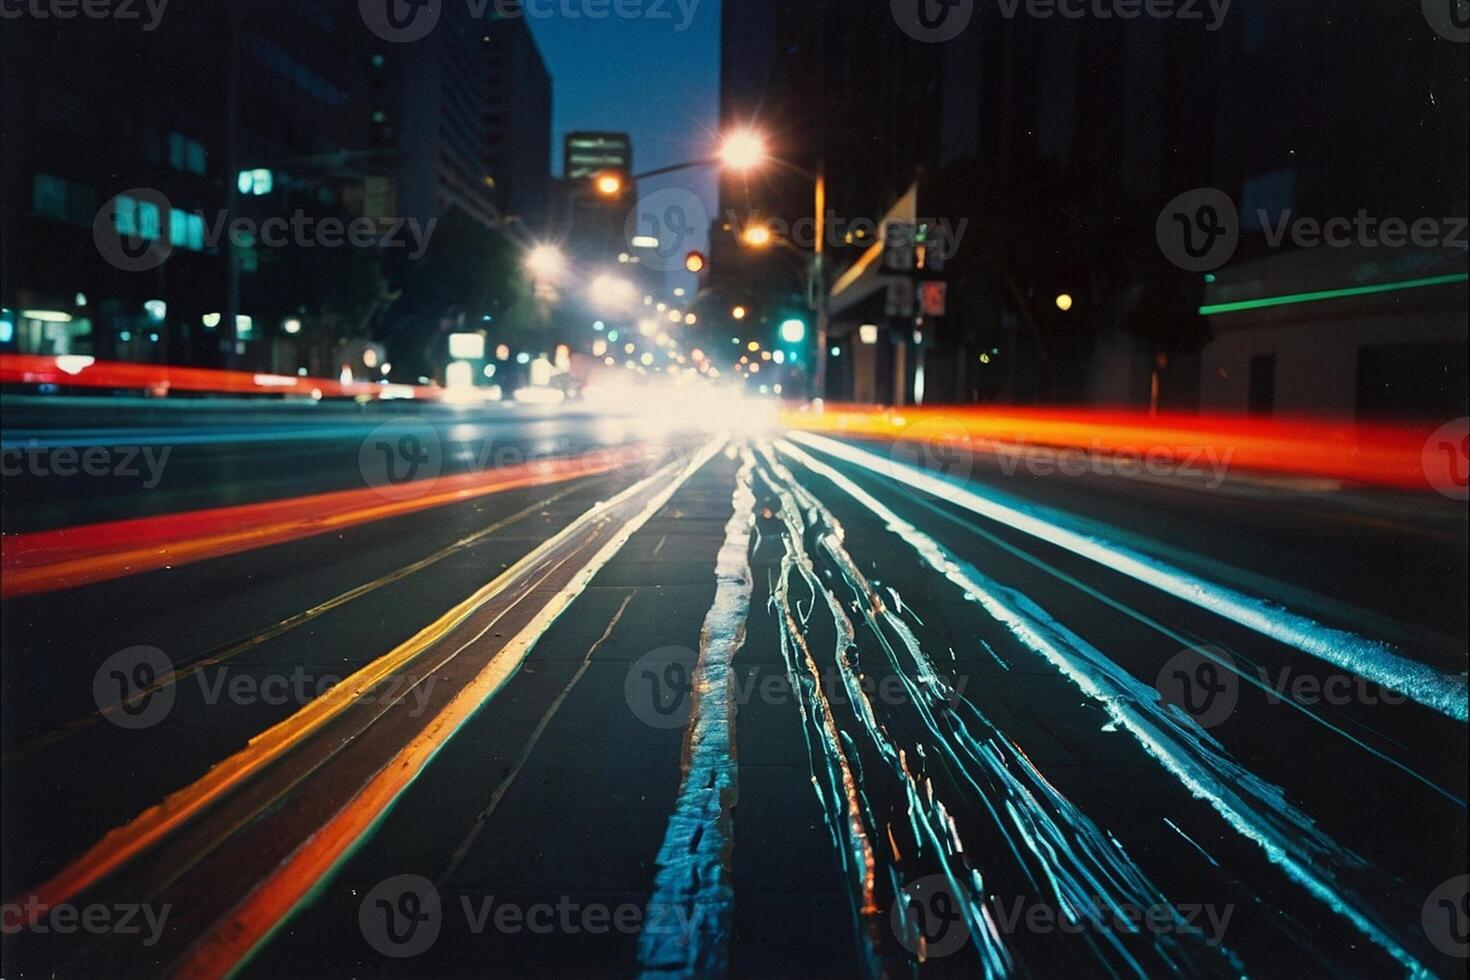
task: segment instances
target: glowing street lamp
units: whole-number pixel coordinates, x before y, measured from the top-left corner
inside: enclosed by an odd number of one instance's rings
[[[769,246],[774,238],[770,229],[764,226],[756,225],[748,228],[743,235],[744,243],[750,247],[761,248]]]
[[[567,270],[567,258],[556,246],[542,244],[534,247],[527,255],[525,261],[526,268],[536,279],[549,280],[558,278]]]
[[[1064,312],[1070,311],[1074,305],[1074,298],[1069,294],[1063,293],[1058,296],[1055,301],[1058,309]]]
[[[768,153],[765,139],[753,130],[738,130],[726,136],[719,150],[719,162],[727,169],[738,172],[747,172],[759,166],[767,160]]]
[[[594,181],[594,186],[597,193],[605,197],[615,197],[622,193],[625,185],[622,176],[615,172],[610,171],[599,174]]]
[[[731,314],[736,321],[743,321],[748,315],[748,311],[746,307],[738,305],[732,309]]]

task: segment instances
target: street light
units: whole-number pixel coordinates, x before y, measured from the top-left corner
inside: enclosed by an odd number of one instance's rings
[[[619,173],[609,171],[600,174],[595,178],[594,187],[599,194],[605,197],[615,197],[622,193],[624,186],[623,178]]]
[[[560,277],[567,267],[566,256],[555,246],[543,244],[535,246],[527,255],[525,261],[526,269],[538,279],[548,280]]]
[[[751,130],[737,130],[725,137],[719,151],[719,159],[723,166],[733,171],[744,172],[751,170],[765,162],[768,156],[766,142],[763,137]]]
[[[763,248],[771,244],[773,238],[771,230],[764,226],[756,225],[747,228],[743,236],[744,243],[750,247]]]
[[[1059,310],[1066,312],[1071,310],[1074,305],[1074,299],[1070,294],[1062,293],[1056,299],[1056,304]]]

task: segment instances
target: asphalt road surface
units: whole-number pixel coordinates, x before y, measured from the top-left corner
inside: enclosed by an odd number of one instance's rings
[[[166,411],[124,404],[105,428],[30,402],[7,402],[3,691],[3,976],[226,976],[1340,976],[1463,975],[1466,950],[1466,510],[1449,499],[1208,468],[1145,476],[1096,467],[1077,477],[1023,461],[785,432],[689,433],[566,410],[436,411],[407,420],[380,409]]]

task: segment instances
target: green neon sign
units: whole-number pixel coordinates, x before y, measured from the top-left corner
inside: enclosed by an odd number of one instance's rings
[[[1465,282],[1470,279],[1470,274],[1453,274],[1428,278],[1272,297],[1203,306],[1198,310],[1203,317],[1268,308],[1403,291]]]

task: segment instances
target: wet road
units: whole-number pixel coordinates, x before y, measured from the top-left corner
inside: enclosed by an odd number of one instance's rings
[[[206,507],[226,521],[256,520],[229,508],[302,496],[372,491],[378,503],[332,498],[345,517],[327,531],[273,511],[256,541],[222,541],[200,557],[150,537],[167,553],[136,571],[97,560],[88,583],[5,599],[4,974],[249,976],[1448,975],[1464,971],[1466,524],[1463,506],[1435,497],[1223,472],[1138,478],[1041,474],[992,459],[915,456],[908,447],[778,433],[657,438],[636,424],[545,418],[368,419],[288,438],[278,418],[180,439],[155,489],[27,474],[5,481],[8,550],[30,533],[29,567],[80,560],[77,537],[123,549],[136,524],[55,537],[95,493],[91,521],[150,520]],[[172,436],[39,432],[7,421],[6,440],[162,445]],[[418,508],[439,483],[464,496]],[[583,459],[582,470],[546,468],[546,459]],[[64,907],[97,927],[65,929]],[[437,472],[377,469],[412,460]]]

